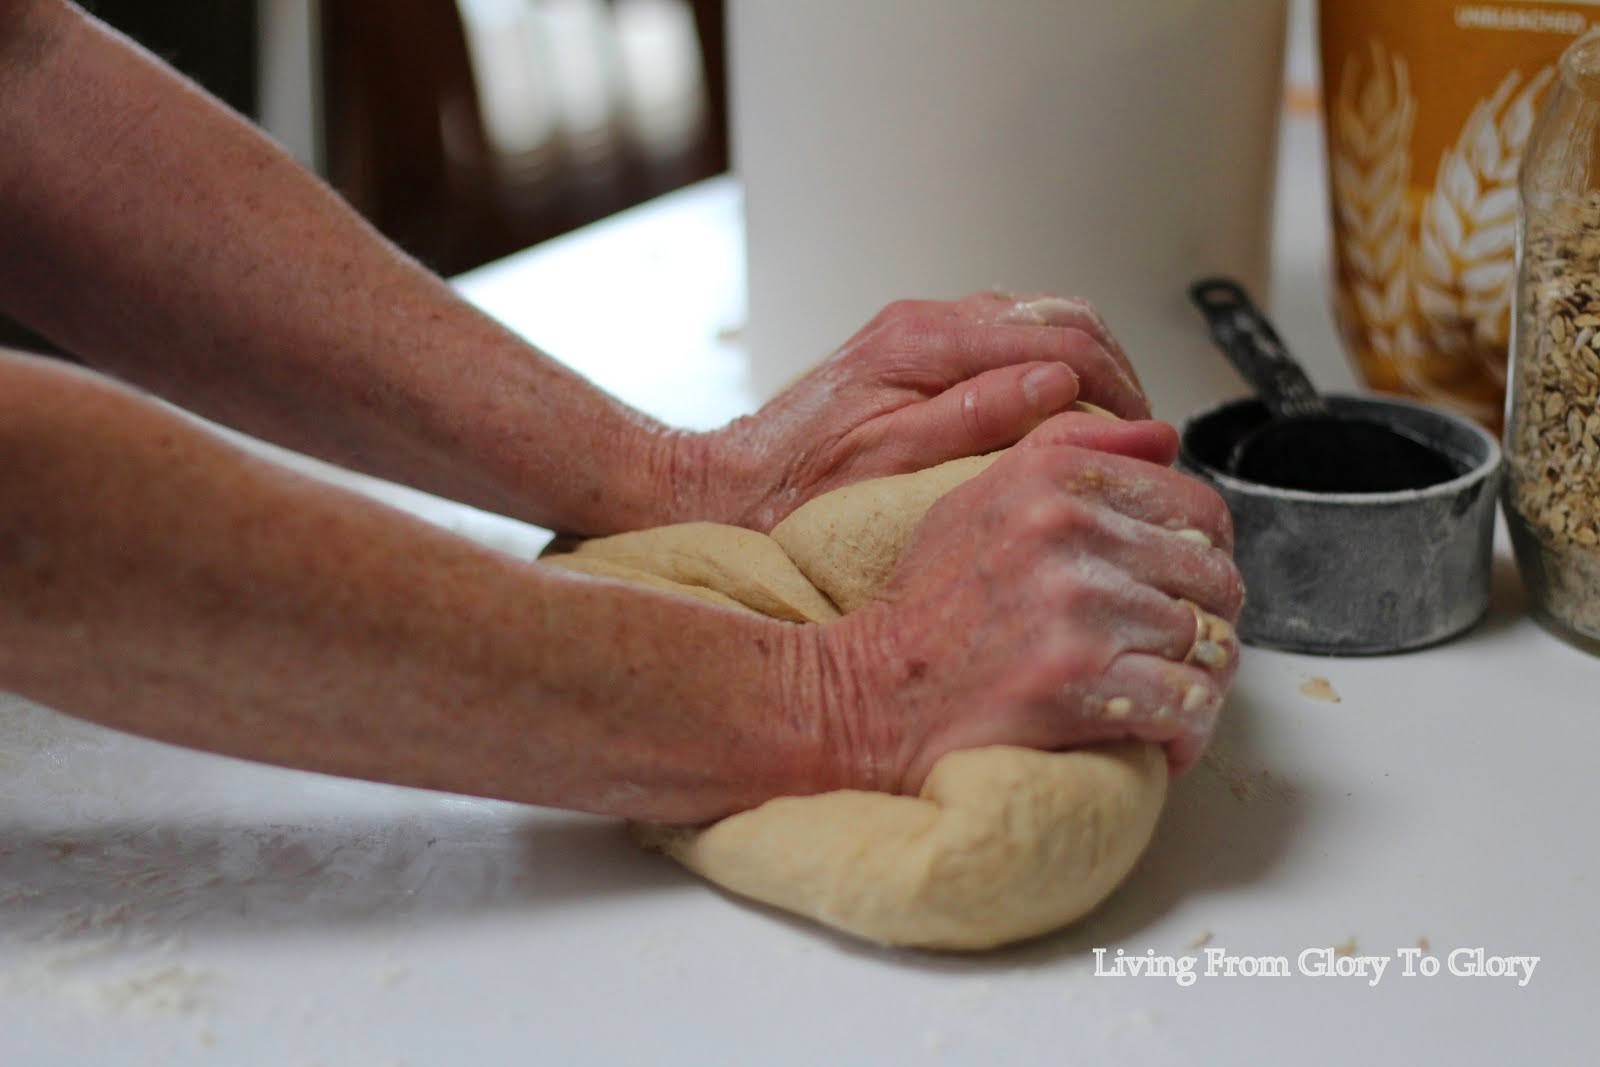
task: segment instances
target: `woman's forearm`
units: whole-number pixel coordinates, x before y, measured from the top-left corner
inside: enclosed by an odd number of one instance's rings
[[[803,793],[836,785],[821,717],[783,713],[783,708],[823,707],[818,694],[799,691],[818,673],[802,628],[538,567],[478,547],[376,503],[294,474],[244,452],[118,385],[45,361],[0,352],[0,447],[8,472],[0,482],[0,686],[106,725],[180,744],[304,769],[641,818],[691,822],[744,808],[777,793]]]
[[[57,0],[20,0],[0,16],[0,311],[28,323],[89,362],[233,426],[327,459],[557,529],[594,534],[684,518],[700,468],[685,454],[692,445],[595,389],[461,300],[443,282],[396,250],[332,193],[254,128],[97,23]]]

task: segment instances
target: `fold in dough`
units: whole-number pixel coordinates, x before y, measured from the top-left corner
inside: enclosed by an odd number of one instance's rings
[[[628,578],[660,588],[707,592],[763,615],[798,622],[823,622],[838,618],[841,612],[805,575],[773,539],[749,529],[703,522],[693,522],[610,536],[581,543],[570,555],[546,557],[546,561],[572,570]]]
[[[1128,742],[1060,753],[996,746],[947,754],[934,766],[918,797],[847,790],[812,796],[778,798],[703,828],[636,826],[637,838],[729,890],[876,942],[928,948],[974,950],[1032,937],[1075,921],[1099,904],[1130,871],[1150,839],[1166,796],[1167,764],[1158,745]],[[703,522],[589,541],[572,555],[547,558],[552,565],[646,584],[785,619],[823,622],[864,604],[886,579],[917,522],[935,500],[994,461],[991,456],[954,461],[922,472],[860,483],[816,498],[778,525],[771,538],[746,530]]]
[[[779,798],[701,830],[639,825],[635,836],[727,889],[872,941],[888,944],[958,950],[984,949],[1050,932],[1087,914],[1117,887],[1145,848],[1163,805],[1167,778],[1166,759],[1157,745],[1130,742],[1062,753],[996,746],[952,753],[937,762],[918,797],[852,791]]]

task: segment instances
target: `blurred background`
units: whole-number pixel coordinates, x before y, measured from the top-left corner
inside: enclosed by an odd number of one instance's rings
[[[132,37],[258,123],[322,176],[387,235],[442,275],[454,274],[727,168],[722,1],[713,0],[85,0],[84,8]]]
[[[260,125],[393,240],[440,274],[451,276],[729,168],[724,0],[80,0],[86,9],[135,39]],[[1310,0],[1292,0],[1291,99],[1314,108]],[[0,319],[0,343],[49,351],[48,343]]]
[[[441,275],[453,275],[728,168],[723,0],[83,0],[82,7],[136,40],[257,123],[330,183],[382,232]],[[48,342],[0,318],[0,343],[49,352]]]

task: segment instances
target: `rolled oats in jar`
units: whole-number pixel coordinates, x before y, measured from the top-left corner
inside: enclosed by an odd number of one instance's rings
[[[1520,174],[1521,212],[1506,435],[1507,476],[1505,501],[1508,524],[1534,615],[1550,629],[1580,647],[1600,655],[1600,36],[1591,35],[1575,43],[1561,59],[1559,78],[1533,132]]]

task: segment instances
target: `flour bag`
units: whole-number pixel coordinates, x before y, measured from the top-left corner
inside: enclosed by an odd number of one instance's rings
[[[1559,55],[1600,16],[1597,3],[1498,2],[1464,3],[1447,0],[1321,0],[1320,15],[1322,75],[1335,259],[1334,310],[1345,344],[1362,377],[1373,388],[1422,398],[1461,411],[1498,430],[1503,414],[1515,243],[1518,165]]]

